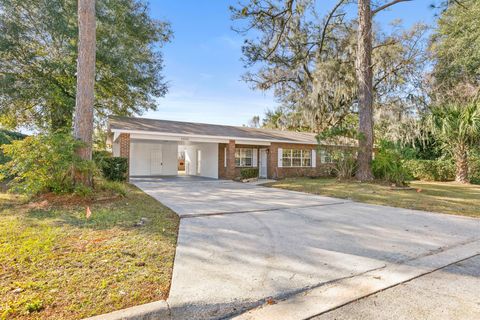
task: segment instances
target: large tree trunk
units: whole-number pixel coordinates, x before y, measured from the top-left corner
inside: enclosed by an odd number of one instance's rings
[[[93,118],[94,94],[95,75],[96,35],[95,8],[95,0],[78,0],[78,16],[79,38],[78,49],[77,72],[77,81],[76,104],[74,122],[74,137],[83,142],[85,146],[77,150],[78,155],[85,160],[92,160],[92,154]],[[84,184],[88,186],[92,186],[92,176],[91,172],[83,173],[76,173],[76,182]]]
[[[455,181],[461,183],[469,183],[468,172],[468,154],[466,150],[466,148],[461,148],[455,152],[455,156],[456,174]]]
[[[358,0],[358,24],[356,69],[358,84],[359,122],[359,134],[358,167],[356,175],[357,179],[361,181],[368,181],[373,179],[372,168],[373,138],[373,88],[372,55],[372,23],[371,0]]]

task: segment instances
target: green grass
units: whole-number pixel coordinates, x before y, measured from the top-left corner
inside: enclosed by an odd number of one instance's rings
[[[176,214],[133,186],[126,186],[126,197],[102,199],[101,193],[93,203],[83,202],[74,196],[68,197],[48,196],[29,203],[20,196],[0,193],[0,319],[77,319],[166,298],[169,289],[179,222]],[[93,213],[88,221],[85,215],[87,204]],[[141,218],[146,218],[144,225],[137,225]]]
[[[354,181],[348,182],[340,182],[334,179],[327,179],[293,178],[267,184],[267,186],[305,192],[310,193],[352,200],[362,202],[397,207],[443,213],[467,216],[480,218],[480,186],[474,185],[463,185],[447,182],[424,182],[414,181],[410,185],[414,190],[394,190],[388,186],[376,183],[362,183]]]

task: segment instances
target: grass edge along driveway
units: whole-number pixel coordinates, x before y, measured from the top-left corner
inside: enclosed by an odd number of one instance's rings
[[[92,216],[86,220],[86,204],[81,204],[74,197],[55,204],[56,196],[49,199],[39,199],[28,204],[22,197],[0,192],[0,319],[77,319],[166,298],[170,286],[179,222],[176,214],[134,186],[127,185],[126,197],[94,201],[90,206]]]
[[[411,190],[404,190],[392,189],[390,186],[377,183],[363,183],[355,181],[338,181],[332,178],[291,178],[271,183],[265,184],[265,186],[304,192],[373,204],[427,211],[480,218],[480,186],[476,185],[464,185],[451,182],[434,182],[414,181],[410,183]]]

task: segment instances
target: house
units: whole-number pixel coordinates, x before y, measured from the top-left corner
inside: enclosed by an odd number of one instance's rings
[[[234,179],[240,176],[240,171],[244,168],[258,168],[259,177],[274,179],[297,176],[321,176],[330,175],[332,168],[332,160],[325,148],[320,149],[314,133],[298,132],[185,122],[114,116],[109,118],[109,127],[113,155],[129,158],[129,176],[165,176],[182,174],[195,175],[219,179]],[[324,147],[336,147],[331,144]],[[184,173],[178,170],[184,168]],[[181,166],[179,161],[183,161]]]

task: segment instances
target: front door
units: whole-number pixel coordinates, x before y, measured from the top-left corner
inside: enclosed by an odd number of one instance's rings
[[[267,149],[260,149],[259,152],[259,177],[262,178],[267,178]]]
[[[162,149],[160,148],[153,148],[155,149],[150,149],[150,175],[162,175],[163,161]]]

